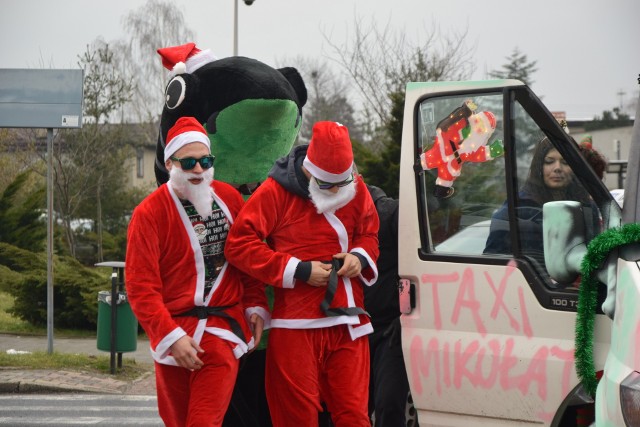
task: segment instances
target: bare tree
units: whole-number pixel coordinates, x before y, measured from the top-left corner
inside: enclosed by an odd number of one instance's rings
[[[84,114],[85,122],[82,129],[60,131],[60,139],[54,150],[54,159],[56,196],[54,200],[64,226],[65,236],[72,256],[75,256],[75,237],[71,224],[82,204],[90,200],[95,206],[96,229],[98,237],[98,257],[101,262],[102,234],[102,201],[105,188],[121,188],[124,174],[122,173],[124,161],[130,149],[129,143],[125,138],[120,125],[112,125],[109,118],[131,98],[134,85],[122,75],[114,61],[114,55],[108,44],[98,39],[92,46],[87,46],[86,52],[79,56],[79,65],[85,72],[83,85],[84,95]]]
[[[353,38],[342,44],[335,43],[325,33],[324,38],[333,51],[332,59],[350,76],[362,99],[365,122],[369,124],[368,134],[373,147],[385,140],[378,133],[389,124],[391,107],[393,103],[390,94],[403,90],[407,82],[415,81],[464,80],[471,75],[473,64],[471,58],[472,50],[466,46],[467,30],[460,34],[440,35],[438,29],[425,31],[426,40],[414,42],[407,39],[404,29],[394,30],[387,24],[381,29],[373,19],[367,24],[360,18],[356,18],[352,27]]]
[[[0,128],[0,170],[2,170],[2,174],[0,174],[0,194],[10,184],[13,182],[18,175],[26,170],[30,169],[37,158],[33,154],[31,135],[27,135],[27,129],[18,129]]]
[[[356,112],[353,104],[350,100],[349,86],[344,76],[331,69],[326,61],[297,57],[291,60],[287,60],[287,65],[296,67],[306,84],[308,97],[304,108],[303,121],[298,138],[299,143],[308,143],[311,137],[313,124],[319,121],[337,121],[348,127],[351,139],[362,140],[362,134],[356,116]]]
[[[133,77],[127,77],[118,67],[114,50],[99,37],[94,42],[79,58],[78,66],[85,71],[83,86],[84,98],[84,117],[87,122],[96,124],[107,123],[113,120],[113,114],[121,107],[128,103],[135,88]]]
[[[118,52],[118,59],[119,65],[124,72],[133,79],[135,86],[131,103],[126,106],[123,115],[123,121],[132,121],[136,123],[155,123],[162,111],[164,91],[167,80],[167,70],[162,66],[161,59],[156,52],[159,48],[183,44],[194,40],[194,33],[186,27],[183,13],[172,3],[159,0],[148,0],[143,6],[131,12],[122,19],[127,36],[124,41],[118,41],[114,43],[114,50]],[[157,136],[157,128],[149,135],[150,143],[154,143]]]

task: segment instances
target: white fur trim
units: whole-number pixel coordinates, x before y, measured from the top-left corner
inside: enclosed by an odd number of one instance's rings
[[[294,275],[297,267],[301,260],[295,257],[291,257],[287,263],[285,267],[285,271],[283,273],[282,283],[282,287],[291,289],[294,288],[295,280]]]
[[[359,325],[360,321],[358,315],[352,316],[342,315],[340,316],[335,316],[318,318],[302,319],[286,319],[280,318],[271,320],[270,328],[303,329],[311,329],[329,327],[342,324],[353,325]]]
[[[169,72],[169,78],[171,78],[176,75],[186,73],[187,68],[185,63],[183,62],[179,62],[174,65],[173,69]]]
[[[373,327],[371,323],[366,323],[365,325],[359,326],[348,325],[349,332],[352,339],[352,340],[356,340],[356,339],[371,333],[373,332]]]
[[[158,344],[155,349],[151,349],[151,353],[152,357],[156,362],[164,364],[177,366],[177,363],[173,357],[174,356],[169,356],[170,346],[178,340],[187,334],[181,327],[177,327],[162,339]]]
[[[165,150],[164,160],[165,162],[177,151],[184,146],[190,143],[199,142],[205,145],[209,150],[210,146],[210,141],[208,136],[198,131],[190,131],[181,133],[175,137],[166,145]]]
[[[249,345],[243,341],[233,333],[228,330],[216,327],[206,327],[204,331],[213,335],[220,337],[220,338],[231,342],[237,344],[232,350],[235,357],[238,359],[244,354],[248,352],[253,346],[254,340],[252,336]]]
[[[322,215],[324,215],[327,221],[330,225],[336,232],[341,248],[341,252],[347,252],[349,243],[349,235],[344,225],[338,217],[334,213],[330,212],[326,212]]]
[[[250,323],[250,318],[253,313],[258,314],[263,320],[263,327],[266,331],[266,329],[270,329],[270,325],[271,317],[269,312],[262,307],[250,307],[245,309],[245,317],[248,323]]]
[[[179,74],[192,73],[203,66],[218,59],[208,48],[199,52],[186,60],[186,62],[178,62],[168,74],[169,80],[175,76]]]
[[[192,73],[203,66],[218,59],[209,49],[205,49],[207,50],[202,50],[196,54],[190,57],[186,61],[186,73]]]
[[[362,282],[367,286],[371,286],[377,281],[378,275],[377,265],[376,264],[369,255],[363,248],[357,247],[349,251],[352,253],[357,253],[361,255],[366,258],[369,264],[369,268],[373,271],[373,278],[370,280],[366,279],[362,273],[359,276]]]
[[[352,341],[373,332],[373,327],[371,323],[360,324],[359,316],[341,316],[329,317],[312,319],[273,319],[271,323],[271,328],[302,329],[314,329],[335,326],[343,324],[347,325]]]
[[[326,171],[313,164],[305,155],[305,159],[303,161],[303,166],[315,177],[323,181],[333,183],[338,183],[344,181],[349,178],[353,170],[353,161],[351,164],[345,171],[339,174],[334,174]]]

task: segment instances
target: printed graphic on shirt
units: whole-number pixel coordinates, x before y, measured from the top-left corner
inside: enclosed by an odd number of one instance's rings
[[[213,211],[210,217],[205,220],[198,214],[196,210],[190,202],[182,201],[183,205],[193,227],[200,244],[204,260],[205,270],[205,283],[204,298],[208,294],[220,272],[225,262],[224,253],[224,247],[229,229],[229,224],[225,215],[214,200]]]

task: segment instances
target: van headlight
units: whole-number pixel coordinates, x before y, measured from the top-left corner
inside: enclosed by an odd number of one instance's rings
[[[640,373],[634,371],[621,382],[620,389],[621,408],[624,420],[627,426],[640,426]]]

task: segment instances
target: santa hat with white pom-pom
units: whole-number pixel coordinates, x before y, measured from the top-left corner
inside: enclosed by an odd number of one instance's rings
[[[214,61],[218,58],[209,50],[201,50],[196,47],[195,43],[189,43],[181,45],[157,49],[157,53],[162,57],[163,66],[169,70],[169,78],[181,73],[192,73],[206,64]]]

